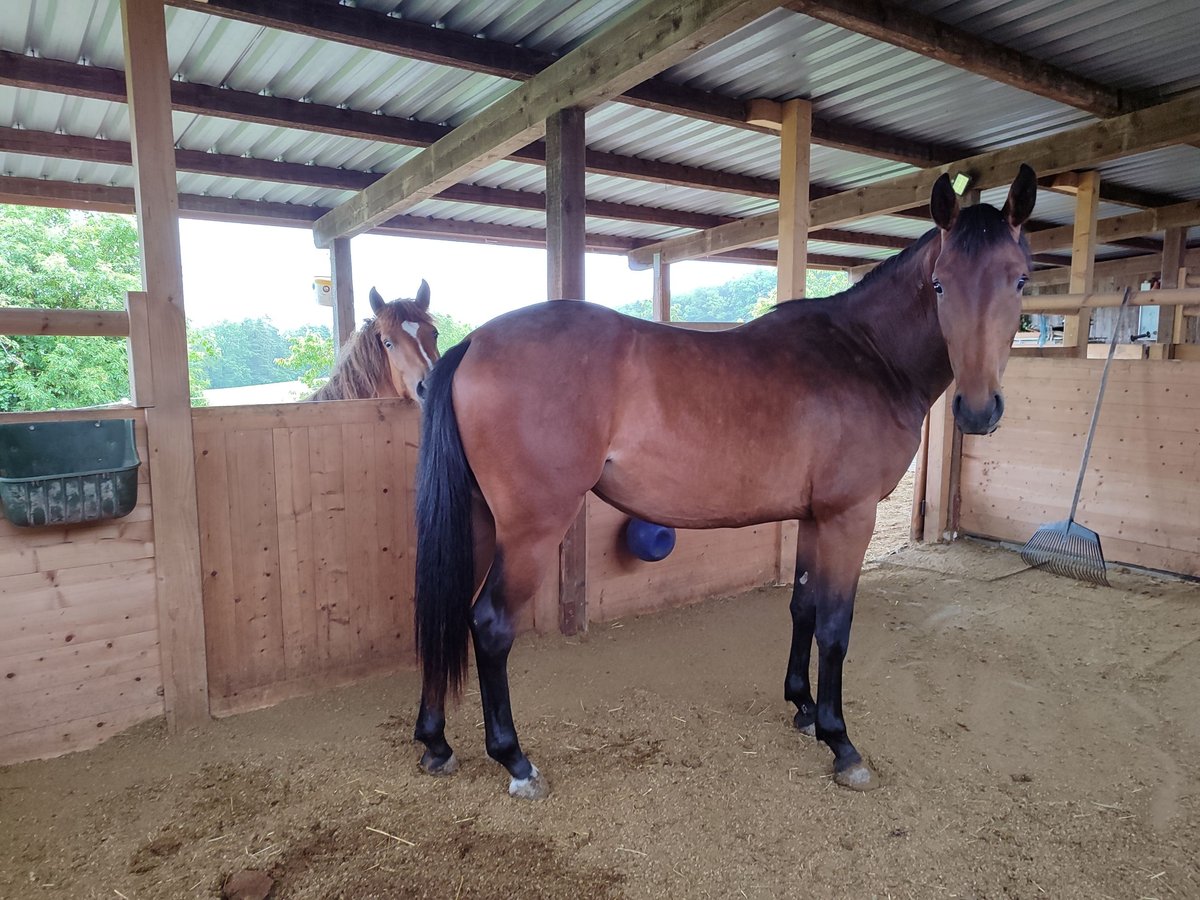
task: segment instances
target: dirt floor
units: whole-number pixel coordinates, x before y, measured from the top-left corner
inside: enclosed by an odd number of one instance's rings
[[[1015,554],[973,543],[887,553],[895,536],[864,572],[845,682],[851,735],[883,777],[881,790],[855,795],[831,784],[829,752],[794,732],[781,693],[789,631],[786,588],[773,588],[595,628],[582,640],[522,637],[512,655],[513,694],[523,745],[554,785],[551,799],[535,804],[506,797],[507,776],[484,755],[476,692],[453,712],[448,731],[463,766],[457,776],[437,780],[418,773],[411,736],[418,681],[406,674],[220,721],[201,732],[169,740],[158,722],[140,726],[93,751],[0,770],[0,898],[216,898],[230,873],[253,868],[274,878],[273,898],[759,897],[1200,898],[1200,710],[1200,587],[1143,575],[1117,574],[1110,590],[1024,571]],[[907,509],[892,524],[903,541]]]

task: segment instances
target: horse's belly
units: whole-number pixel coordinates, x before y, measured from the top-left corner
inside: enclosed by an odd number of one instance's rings
[[[685,528],[732,527],[802,517],[807,511],[808,494],[802,461],[793,457],[785,474],[777,462],[757,465],[759,461],[750,459],[734,460],[722,453],[674,451],[667,456],[634,450],[627,452],[615,448],[594,491],[608,502],[627,513],[661,524]]]

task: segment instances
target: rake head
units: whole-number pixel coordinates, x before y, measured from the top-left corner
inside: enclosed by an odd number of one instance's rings
[[[1028,566],[1062,576],[1107,587],[1106,567],[1101,548],[1099,534],[1069,519],[1048,524],[1039,528],[1021,550],[1021,557]]]

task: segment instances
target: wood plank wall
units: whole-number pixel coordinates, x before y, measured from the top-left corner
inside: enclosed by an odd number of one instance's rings
[[[415,536],[411,522],[419,415],[416,405],[400,400],[369,400],[193,410],[199,503],[210,702],[214,716],[272,705],[280,700],[413,665],[412,603]]]
[[[1076,520],[1099,533],[1107,562],[1121,562],[1200,577],[1200,362],[1114,359]],[[989,437],[966,436],[963,443],[961,491],[961,531],[1023,544],[1041,524],[1066,518],[1103,365],[1101,360],[1020,358],[1011,360],[1004,379],[1006,415],[999,429]]]
[[[3,423],[72,419],[134,418],[140,467],[138,506],[123,519],[59,528],[19,528],[0,518],[0,738],[0,764],[56,755],[93,746],[133,724],[164,714],[163,707],[150,490],[144,417],[140,409],[3,415]]]
[[[737,529],[678,530],[676,547],[666,559],[648,564],[631,555],[624,545],[624,527],[628,517],[595,496],[587,496],[588,536],[588,608],[590,622],[598,623],[700,601],[710,597],[740,592],[777,581],[782,527],[776,523]],[[783,541],[786,556],[783,579],[789,581],[794,564],[795,536],[792,529],[790,543]]]

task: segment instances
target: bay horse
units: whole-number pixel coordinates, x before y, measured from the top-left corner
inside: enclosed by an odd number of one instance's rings
[[[365,321],[340,350],[329,381],[307,399],[311,401],[397,397],[417,401],[419,387],[426,374],[439,357],[437,345],[438,331],[429,312],[431,288],[423,279],[415,298],[385,302],[374,286],[369,295],[374,317]]]
[[[547,572],[557,571],[558,547],[590,491],[631,516],[678,528],[732,527],[799,519],[792,638],[783,696],[797,707],[793,724],[832,749],[834,778],[842,786],[866,791],[879,783],[849,738],[842,708],[842,678],[860,569],[873,531],[877,503],[893,491],[917,451],[922,423],[934,401],[954,382],[953,415],[963,433],[990,434],[1004,414],[1001,379],[1020,318],[1021,295],[1032,265],[1022,227],[1036,203],[1036,175],[1023,164],[1001,210],[982,204],[961,209],[945,174],[932,187],[930,207],[935,228],[848,290],[832,298],[784,302],[762,317],[725,332],[699,332],[638,320],[581,301],[550,301],[499,317],[447,352],[427,378],[417,497],[416,628],[424,676],[415,736],[425,747],[420,766],[432,775],[452,773],[458,764],[445,735],[444,701],[458,692],[467,667],[467,637],[473,640],[484,715],[486,751],[508,770],[512,796],[534,799],[548,795],[549,784],[520,748],[511,712],[507,668],[516,612],[531,599]],[[818,652],[816,701],[808,674],[814,636]]]

